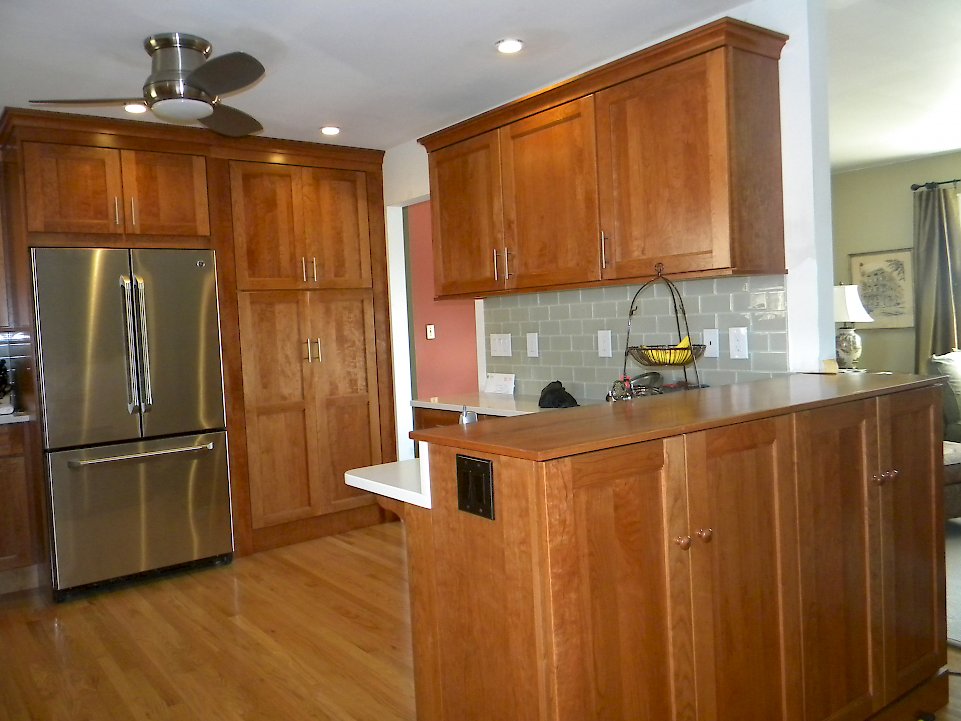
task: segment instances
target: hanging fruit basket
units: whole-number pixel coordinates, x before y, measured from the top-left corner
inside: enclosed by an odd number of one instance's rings
[[[702,356],[706,347],[702,344],[691,344],[690,339],[690,330],[681,294],[674,283],[663,274],[663,265],[659,263],[656,267],[656,276],[642,285],[632,298],[629,312],[622,378],[627,378],[627,363],[629,357],[641,365],[649,367],[667,366],[680,367],[684,370],[684,388],[699,388],[701,385],[696,360]],[[643,291],[656,283],[663,283],[668,289],[672,303],[679,342],[674,345],[646,345],[630,346],[631,321],[637,309],[637,300]],[[690,382],[687,369],[689,365],[693,367],[694,383]]]

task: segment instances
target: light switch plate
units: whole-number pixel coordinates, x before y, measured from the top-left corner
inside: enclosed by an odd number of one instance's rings
[[[612,357],[612,334],[611,330],[598,330],[598,357]]]
[[[703,333],[703,342],[706,347],[704,353],[705,358],[719,358],[719,333],[718,329],[705,329]]]
[[[527,345],[527,357],[535,358],[539,356],[539,350],[538,335],[536,332],[526,333]]]
[[[733,327],[729,329],[730,353],[730,358],[735,359],[745,359],[749,358],[748,343],[747,327]]]
[[[435,339],[436,335],[435,334],[435,324],[426,324],[426,339],[431,340]]]
[[[490,336],[490,351],[492,357],[509,357],[512,355],[511,348],[511,334],[491,334]]]

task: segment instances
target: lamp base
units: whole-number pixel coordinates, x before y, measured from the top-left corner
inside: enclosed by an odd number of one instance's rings
[[[847,328],[843,327],[838,330],[836,337],[836,360],[840,369],[854,369],[862,353],[862,345],[860,337],[855,331],[853,327]]]

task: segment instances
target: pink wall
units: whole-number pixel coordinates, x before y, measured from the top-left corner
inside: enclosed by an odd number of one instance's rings
[[[407,224],[409,244],[409,257],[410,299],[412,310],[411,332],[414,337],[414,349],[416,369],[416,397],[420,399],[449,394],[477,391],[477,368],[474,300],[434,300],[434,289],[430,202],[426,201],[407,207]],[[435,325],[435,340],[426,340],[426,324]]]

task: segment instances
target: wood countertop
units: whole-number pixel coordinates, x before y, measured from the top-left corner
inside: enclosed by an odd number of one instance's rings
[[[794,374],[761,381],[721,386],[612,403],[564,409],[554,413],[540,413],[481,421],[475,424],[439,427],[415,431],[409,435],[412,439],[438,445],[536,461],[545,461],[622,445],[698,431],[796,411],[942,383],[944,378],[890,373],[843,373],[838,375]]]

